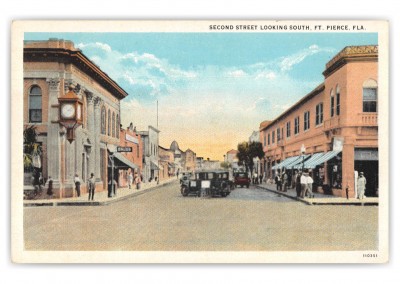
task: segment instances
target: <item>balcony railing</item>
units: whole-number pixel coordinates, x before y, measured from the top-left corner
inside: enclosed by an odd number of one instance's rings
[[[361,126],[377,126],[378,124],[378,114],[376,113],[359,113],[358,116],[358,124]]]
[[[324,121],[324,130],[329,130],[334,128],[338,128],[340,124],[340,118],[339,116],[335,116],[329,119]]]

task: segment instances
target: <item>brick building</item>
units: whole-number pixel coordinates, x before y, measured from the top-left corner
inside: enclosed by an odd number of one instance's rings
[[[109,160],[108,146],[118,146],[119,142],[120,108],[120,100],[128,95],[123,89],[78,49],[74,47],[74,42],[56,39],[50,39],[46,41],[24,41],[24,66],[23,70],[24,86],[24,126],[36,125],[38,134],[38,140],[44,150],[41,156],[41,170],[45,178],[52,177],[55,197],[71,197],[75,195],[73,179],[75,174],[78,174],[83,182],[81,190],[86,192],[86,182],[89,177],[90,173],[94,173],[96,180],[96,190],[101,191],[107,188],[107,183]],[[59,113],[58,98],[65,95],[71,85],[74,86],[74,91],[83,102],[83,108],[82,112],[83,124],[75,130],[76,138],[71,144],[66,139],[66,132],[64,127],[59,124]]]
[[[358,172],[363,171],[367,179],[366,196],[377,196],[378,186],[378,99],[378,46],[347,46],[327,63],[323,74],[325,78],[324,82],[272,121],[265,121],[260,124],[260,140],[263,145],[265,157],[262,162],[263,170],[267,176],[272,176],[285,167],[290,172],[296,169],[311,169],[315,183],[315,189],[339,196],[346,196],[346,188],[348,188],[349,196],[354,197],[356,193],[355,183],[357,178]]]

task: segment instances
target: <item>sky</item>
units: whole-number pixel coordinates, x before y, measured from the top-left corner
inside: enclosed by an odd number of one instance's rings
[[[172,141],[176,140],[182,150],[191,149],[200,157],[223,160],[223,155],[231,149],[236,149],[238,143],[248,140],[253,131],[258,130],[260,123],[265,120],[272,120],[324,81],[323,72],[327,62],[346,46],[357,45],[378,44],[378,38],[376,33],[25,33],[25,40],[46,40],[53,38],[69,40],[123,88],[129,95],[121,101],[121,122],[124,128],[131,122],[140,130],[146,130],[149,125],[157,127],[157,101],[158,103],[158,128],[160,132],[160,145],[168,149]]]

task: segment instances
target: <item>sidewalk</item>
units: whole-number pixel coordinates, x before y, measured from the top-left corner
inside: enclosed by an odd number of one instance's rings
[[[116,192],[116,196],[109,198],[107,190],[100,192],[95,192],[93,201],[88,201],[88,193],[83,194],[79,197],[75,197],[58,199],[48,199],[28,200],[24,200],[24,207],[43,206],[93,206],[106,205],[123,200],[134,197],[167,185],[177,180],[176,178],[172,178],[167,180],[161,181],[157,184],[156,182],[142,183],[141,189],[132,188],[130,189],[126,187],[122,188],[118,188]]]
[[[297,197],[295,189],[289,189],[285,192],[277,191],[275,184],[264,184],[266,183],[260,185],[256,185],[256,187],[264,189],[282,196],[296,200],[304,203],[308,205],[368,205],[379,205],[379,197],[369,197],[361,200],[354,198],[350,198],[348,199],[331,195],[327,195],[315,192],[313,193],[315,198],[306,198],[302,199]]]

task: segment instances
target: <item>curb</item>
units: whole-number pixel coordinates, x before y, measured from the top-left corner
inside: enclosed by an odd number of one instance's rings
[[[118,198],[112,198],[108,200],[100,201],[60,201],[46,202],[24,203],[23,207],[42,207],[47,206],[45,207],[66,206],[103,206],[107,205],[124,200],[138,196],[165,186],[170,184],[174,182],[174,179],[173,181],[169,181],[162,184],[156,185],[156,186],[144,189],[138,192],[134,192]]]
[[[358,201],[351,202],[353,201],[345,202],[336,202],[332,200],[332,202],[319,202],[314,199],[308,199],[308,200],[289,195],[283,192],[277,192],[279,191],[269,189],[265,187],[259,186],[258,185],[255,187],[269,191],[278,195],[284,196],[291,199],[304,203],[308,205],[349,205],[370,206],[374,206],[378,205],[379,207],[379,202],[368,201],[366,202],[356,202]]]

